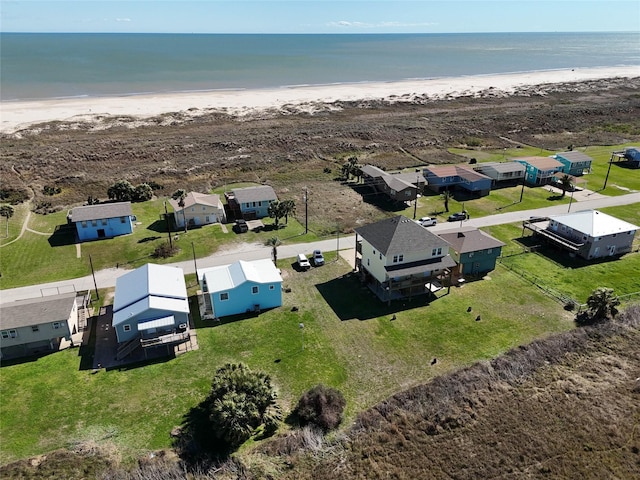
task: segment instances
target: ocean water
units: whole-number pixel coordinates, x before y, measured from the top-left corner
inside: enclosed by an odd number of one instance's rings
[[[640,32],[623,33],[506,33],[482,34],[299,35],[104,34],[46,34],[0,33],[0,101],[93,96],[108,96],[195,91],[284,87],[291,86],[386,81],[603,66],[640,65]]]

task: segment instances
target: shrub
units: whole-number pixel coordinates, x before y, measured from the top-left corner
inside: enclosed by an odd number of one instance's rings
[[[155,258],[168,258],[176,254],[179,250],[177,247],[173,246],[168,242],[165,242],[156,247],[152,255]]]
[[[302,425],[312,424],[326,431],[337,428],[342,421],[346,402],[341,392],[333,388],[320,384],[307,391],[300,399],[296,408],[295,413]]]

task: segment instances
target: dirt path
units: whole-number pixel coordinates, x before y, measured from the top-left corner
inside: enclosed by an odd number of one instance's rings
[[[28,227],[28,222],[30,218],[31,214],[31,210],[29,209],[28,208],[27,212],[20,234],[13,240],[5,244],[1,245],[0,244],[0,248],[11,244],[17,241],[24,235],[25,231],[29,230]],[[38,233],[44,235],[46,235],[39,232],[35,232],[33,233]]]

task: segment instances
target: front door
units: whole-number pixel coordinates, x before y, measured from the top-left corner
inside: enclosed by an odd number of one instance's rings
[[[105,230],[106,229],[98,229],[97,232],[98,238],[104,238],[106,237]]]

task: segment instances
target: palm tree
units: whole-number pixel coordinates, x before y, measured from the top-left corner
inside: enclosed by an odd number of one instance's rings
[[[562,190],[562,197],[564,197],[566,193],[566,191],[574,189],[573,188],[573,184],[569,175],[565,174],[560,180],[560,187]]]
[[[5,217],[6,219],[6,236],[8,239],[8,230],[9,220],[14,214],[14,208],[10,205],[4,205],[0,206],[0,216]]]
[[[187,194],[185,190],[183,189],[177,189],[172,195],[172,199],[177,200],[178,200],[178,204],[182,210],[184,222],[184,226],[185,234],[187,231],[187,224],[184,199],[186,198]]]
[[[270,246],[272,249],[272,254],[274,265],[277,265],[278,255],[277,247],[281,245],[281,243],[282,243],[278,237],[273,237],[268,239],[265,243],[266,246]]]
[[[296,207],[295,202],[294,200],[285,200],[281,202],[283,213],[285,217],[285,224],[288,224],[288,216],[291,215],[295,215],[296,211]]]
[[[444,190],[441,194],[441,198],[442,198],[444,202],[445,211],[449,213],[449,201],[452,197],[452,193],[448,190]]]
[[[620,299],[613,293],[614,289],[603,287],[599,287],[593,291],[587,300],[587,305],[589,309],[592,319],[597,321],[615,317],[618,312],[617,308],[620,304]]]
[[[274,218],[275,222],[276,231],[279,227],[279,222],[281,218],[285,216],[284,212],[283,203],[277,200],[273,200],[269,205],[268,209],[268,213],[269,217]]]

